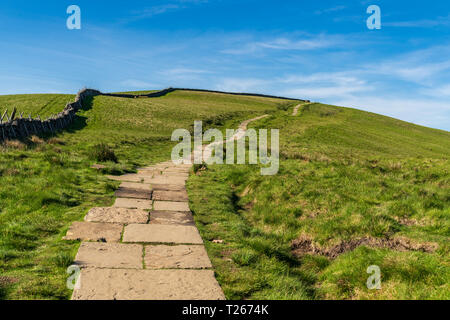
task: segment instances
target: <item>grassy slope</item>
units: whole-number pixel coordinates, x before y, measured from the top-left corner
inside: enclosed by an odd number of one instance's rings
[[[422,127],[374,114],[352,109],[316,104],[302,108],[299,116],[291,117],[292,110],[274,112],[272,117],[254,123],[255,128],[280,128],[280,143],[281,163],[278,175],[267,177],[260,176],[258,166],[212,166],[190,179],[188,186],[192,208],[202,236],[207,240],[222,239],[223,244],[206,241],[207,248],[227,297],[235,299],[322,299],[403,299],[450,298],[449,236],[450,192],[449,158],[450,154],[450,133]],[[297,259],[291,252],[291,241],[301,236],[307,237],[323,248],[328,248],[342,241],[368,236],[378,238],[409,238],[415,243],[433,242],[440,246],[436,252],[430,253],[361,247],[332,259],[318,255],[304,255]],[[366,288],[367,268],[370,264],[380,266],[382,274],[382,290],[371,291]]]
[[[30,113],[33,118],[39,115],[43,118],[60,112],[68,102],[72,102],[76,95],[60,94],[37,94],[31,95],[23,94],[21,95],[8,95],[0,96],[0,112],[3,113],[8,108],[10,116],[14,107],[17,107],[18,112],[23,112],[27,118]]]
[[[78,242],[62,242],[61,238],[72,221],[81,220],[92,206],[107,206],[112,204],[114,190],[119,184],[106,179],[105,173],[130,171],[139,166],[170,159],[171,148],[174,144],[169,140],[172,130],[178,128],[190,128],[195,120],[205,120],[208,125],[221,126],[228,119],[244,119],[251,115],[276,109],[277,105],[287,103],[274,99],[240,97],[218,94],[190,92],[174,92],[164,97],[157,98],[129,99],[98,96],[81,111],[78,118],[69,130],[58,135],[56,139],[35,140],[27,144],[11,143],[1,149],[0,156],[0,299],[67,299],[71,292],[65,288],[67,276],[66,269],[72,262],[78,247]],[[0,105],[17,106],[20,111],[25,110],[34,114],[38,112],[51,114],[63,108],[69,96],[45,95],[18,95],[0,97]],[[89,168],[93,162],[88,155],[98,142],[104,142],[114,149],[121,163],[107,163],[108,168],[101,173]]]

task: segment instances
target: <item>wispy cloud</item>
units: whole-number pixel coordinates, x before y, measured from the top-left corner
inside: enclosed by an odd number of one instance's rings
[[[132,11],[130,16],[126,18],[121,21],[123,23],[127,23],[150,18],[159,15],[187,8],[190,5],[196,5],[203,4],[208,2],[208,0],[175,0],[169,3],[147,7],[146,8]]]
[[[173,68],[165,71],[166,74],[173,75],[177,75],[196,74],[200,74],[211,73],[211,71],[201,69],[187,68]]]
[[[323,34],[314,37],[312,36],[306,36],[299,39],[294,37],[279,37],[257,41],[241,42],[235,43],[233,48],[222,50],[222,53],[239,55],[242,54],[256,53],[265,50],[285,50],[304,51],[315,50],[337,46],[343,44],[343,39],[338,36],[334,36]]]
[[[383,22],[383,26],[398,27],[408,27],[425,28],[441,26],[450,26],[450,14],[444,17],[438,17],[435,19],[427,19],[417,20],[407,21],[387,22]]]
[[[157,88],[160,86],[159,85],[149,82],[140,80],[132,79],[128,79],[121,82],[121,85],[127,88],[132,88],[141,89],[145,88],[146,89]]]
[[[450,116],[450,101],[440,99],[434,100],[426,99],[414,96],[410,97],[379,96],[369,95],[359,95],[352,98],[336,100],[333,103],[337,105],[356,108],[393,117],[399,119],[421,125],[437,128],[448,128],[448,120]]]
[[[284,94],[289,96],[302,97],[312,99],[328,99],[326,98],[339,99],[352,97],[354,93],[361,92],[368,92],[374,89],[367,81],[352,75],[351,72],[317,73],[308,75],[290,76],[279,79],[278,81],[286,84],[286,87],[291,87],[284,90]]]
[[[432,88],[422,89],[421,92],[422,93],[425,95],[431,96],[434,97],[439,97],[448,99],[450,96],[450,83],[449,83],[436,87]]]
[[[344,9],[347,7],[343,5],[339,5],[337,6],[336,6],[321,10],[317,10],[314,12],[317,16],[318,15],[329,13],[345,10]]]
[[[211,74],[212,71],[205,70],[198,68],[188,68],[182,67],[180,68],[174,68],[160,71],[158,73],[161,77],[167,81],[172,81],[170,82],[179,81],[188,81],[201,80],[207,74]]]
[[[214,87],[214,89],[223,91],[236,92],[245,92],[260,93],[264,92],[267,87],[270,83],[270,81],[260,79],[252,78],[224,78],[219,81]]]
[[[138,19],[146,18],[165,13],[169,11],[179,9],[181,5],[175,4],[163,4],[165,5],[160,5],[144,9],[140,11],[135,11],[136,15],[135,18]]]
[[[402,80],[423,85],[430,85],[441,80],[441,78],[447,76],[450,69],[450,45],[442,45],[428,48],[429,49],[414,51],[393,57],[380,62],[369,65],[363,68],[365,72],[385,75],[388,77],[395,77]]]

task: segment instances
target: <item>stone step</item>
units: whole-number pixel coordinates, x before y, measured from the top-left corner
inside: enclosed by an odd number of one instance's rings
[[[137,182],[122,182],[119,187],[123,188],[127,188],[145,190],[152,190],[151,186],[150,184],[146,184]]]
[[[140,199],[151,200],[152,198],[152,190],[145,190],[137,188],[119,187],[119,189],[115,191],[115,197],[126,198],[131,198]]]
[[[147,209],[151,210],[152,208],[152,201],[150,200],[135,199],[127,198],[116,198],[115,202],[113,206],[116,207],[122,208],[139,209]]]
[[[169,177],[165,176],[156,176],[152,178],[144,178],[144,182],[152,185],[163,184],[169,184],[176,185],[185,186],[185,183],[186,179],[182,178]]]
[[[169,201],[184,202],[188,201],[188,195],[186,191],[185,190],[181,191],[176,191],[160,190],[156,190],[153,194],[153,200],[160,201]]]
[[[75,259],[75,264],[81,267],[88,268],[102,268],[125,269],[143,269],[143,246],[135,244],[105,243],[91,242],[83,242],[80,247]]]
[[[152,211],[150,214],[150,224],[154,224],[177,225],[188,225],[193,226],[195,225],[192,214],[191,212],[186,212],[164,211]]]
[[[161,169],[155,168],[142,168],[137,170],[138,174],[152,175],[151,174],[162,172],[161,171]]]
[[[157,211],[175,211],[188,212],[190,211],[189,204],[187,201],[182,202],[168,201],[155,201],[154,204],[154,210]]]
[[[162,243],[185,244],[203,244],[203,241],[196,227],[194,226],[165,225],[159,224],[131,224],[125,227],[123,238],[123,243]]]
[[[162,171],[164,172],[168,172],[189,174],[189,173],[191,170],[190,166],[189,168],[182,168],[174,167],[172,168],[167,168]]]
[[[79,240],[88,241],[111,242],[118,242],[120,241],[123,228],[123,225],[119,224],[109,223],[80,222],[73,222],[63,240]]]
[[[152,188],[155,192],[157,190],[176,191],[181,191],[186,190],[185,184],[163,184],[151,184]]]
[[[85,221],[90,222],[118,223],[123,224],[146,224],[149,220],[149,211],[144,210],[140,209],[135,209],[112,207],[97,207],[90,210],[85,217]]]
[[[126,174],[124,175],[118,176],[108,175],[107,177],[112,180],[120,181],[137,182],[143,182],[143,177],[136,174]]]
[[[213,268],[205,249],[203,245],[177,245],[173,246],[161,245],[150,245],[145,247],[145,255],[144,261],[147,269],[200,269]]]
[[[225,300],[224,295],[216,279],[212,270],[159,270],[107,269],[92,269],[88,268],[82,270],[77,284],[78,288],[74,290],[72,300]]]

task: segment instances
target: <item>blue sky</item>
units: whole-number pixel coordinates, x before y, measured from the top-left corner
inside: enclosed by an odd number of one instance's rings
[[[105,91],[156,89],[171,86],[276,94],[368,110],[426,126],[450,130],[450,4],[448,0],[418,1],[389,0],[379,1],[323,1],[185,0],[157,1],[108,1],[96,0],[48,1],[2,0],[0,6],[0,94],[63,92],[72,93],[85,86]],[[67,30],[67,7],[73,3],[81,8],[82,30]],[[369,15],[365,11],[369,5],[377,5],[381,8],[382,30],[369,30],[365,24]]]

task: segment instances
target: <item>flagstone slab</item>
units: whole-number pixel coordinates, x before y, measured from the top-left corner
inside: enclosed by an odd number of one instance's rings
[[[187,201],[182,202],[168,201],[155,201],[154,204],[154,210],[157,211],[180,211],[185,212],[190,211],[189,205]]]
[[[122,182],[119,187],[122,188],[127,188],[145,190],[152,190],[151,186],[150,184],[146,184],[137,182]]]
[[[196,227],[194,226],[164,225],[162,224],[131,224],[127,226],[126,225],[123,237],[123,243],[163,243],[186,244],[203,244],[203,241]]]
[[[154,176],[156,177],[148,178],[144,178],[144,182],[152,185],[163,184],[168,184],[184,186],[187,179],[174,177],[162,176]]]
[[[142,169],[138,169],[138,174],[143,174],[152,175],[152,174],[161,172],[161,169],[157,168],[140,168]]]
[[[73,300],[224,300],[225,296],[216,279],[212,270],[149,270],[117,269],[82,269],[78,282],[79,287],[74,290],[72,297]]]
[[[124,198],[128,198],[145,199],[150,200],[152,196],[152,190],[147,190],[130,188],[126,187],[119,187],[119,189],[115,191],[115,196],[118,197]]]
[[[152,201],[150,200],[137,199],[125,198],[116,198],[114,205],[114,207],[126,208],[135,209],[152,209]]]
[[[176,166],[168,167],[163,170],[164,172],[168,172],[185,173],[189,173],[192,167],[192,165],[188,166],[186,166],[180,167]]]
[[[135,174],[127,174],[118,176],[109,175],[107,176],[109,179],[119,181],[137,182],[141,182],[143,181],[143,177],[139,175]]]
[[[189,174],[188,173],[172,172],[163,172],[161,173],[156,173],[153,175],[153,179],[170,179],[174,180],[178,182],[181,181],[185,181],[189,178]]]
[[[73,222],[63,240],[81,240],[88,241],[111,242],[118,242],[120,241],[123,225],[120,224],[108,223],[80,222]]]
[[[147,223],[149,219],[149,211],[144,210],[140,209],[135,209],[112,207],[97,207],[90,210],[85,217],[85,221],[90,222],[118,223],[123,224],[132,224]]]
[[[75,264],[82,267],[93,268],[135,269],[143,269],[142,257],[143,255],[143,246],[134,244],[107,243],[91,242],[83,242],[80,247],[75,259]]]
[[[163,211],[152,211],[150,214],[150,224],[155,224],[178,225],[195,225],[192,214],[191,212],[185,212]]]
[[[174,246],[160,245],[151,245],[145,247],[145,256],[144,261],[147,269],[201,269],[212,268],[212,265],[205,249],[203,245],[178,245]]]
[[[165,178],[174,180],[178,182],[184,181],[185,182],[188,180],[189,176],[190,175],[181,175],[177,173],[164,173],[160,175],[155,175],[154,178]]]
[[[181,184],[176,185],[172,184],[152,184],[152,188],[154,191],[159,190],[175,191],[179,191],[186,190],[186,188],[185,184],[181,185]]]
[[[153,200],[162,201],[171,201],[184,202],[188,201],[188,195],[186,191],[185,190],[181,191],[156,190],[153,194]]]

